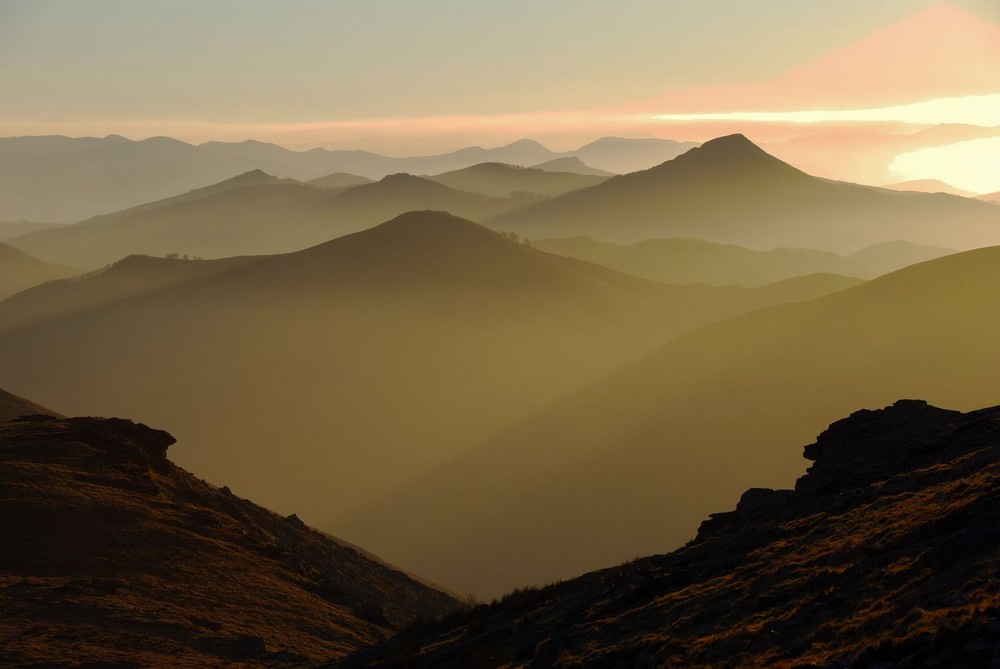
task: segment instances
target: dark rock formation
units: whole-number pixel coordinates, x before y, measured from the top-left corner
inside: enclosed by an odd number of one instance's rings
[[[233,663],[301,662],[342,655],[385,638],[415,618],[441,615],[459,607],[454,599],[304,525],[296,516],[282,517],[199,480],[165,458],[173,436],[123,419],[31,417],[0,423],[0,666],[229,666]]]
[[[417,625],[384,644],[358,652],[335,667],[786,667],[809,668],[1000,667],[1000,445],[1000,407],[965,413],[934,408],[921,401],[905,400],[879,411],[860,411],[830,426],[804,453],[815,462],[793,491],[749,490],[732,512],[712,515],[689,545],[670,554],[645,558],[542,589],[515,592],[501,600],[430,624]]]

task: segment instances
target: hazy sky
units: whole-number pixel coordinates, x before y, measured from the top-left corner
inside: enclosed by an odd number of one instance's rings
[[[544,0],[328,0],[324,1],[198,0],[143,1],[129,0],[0,0],[0,135],[44,134],[153,136],[169,135],[190,141],[255,138],[299,147],[321,145],[401,152],[452,148],[473,143],[492,145],[528,135],[560,149],[606,134],[704,139],[716,126],[692,126],[693,121],[746,112],[773,114],[813,110],[878,109],[955,96],[967,113],[943,115],[939,122],[968,122],[968,112],[990,118],[997,100],[965,98],[972,94],[1000,94],[1000,3],[996,0],[689,0]],[[768,123],[798,122],[785,115]]]

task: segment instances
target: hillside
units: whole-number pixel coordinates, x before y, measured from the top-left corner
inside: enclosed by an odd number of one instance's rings
[[[539,169],[552,172],[566,172],[578,174],[608,177],[614,176],[613,172],[598,169],[585,164],[578,156],[566,156],[530,166],[534,169]]]
[[[604,181],[605,177],[565,172],[550,171],[539,168],[526,168],[498,163],[484,163],[474,166],[430,177],[432,181],[457,189],[496,197],[529,196],[551,197],[581,188],[595,185]]]
[[[0,621],[0,662],[5,666],[51,666],[69,662],[87,666],[211,666],[334,658],[386,638],[418,616],[441,615],[459,607],[449,596],[308,527],[295,516],[282,517],[198,479],[167,460],[166,451],[175,440],[168,433],[121,419],[35,417],[0,424],[0,461],[4,474],[0,495],[0,532],[4,537],[4,550],[0,552],[0,586],[4,593],[4,615]]]
[[[683,142],[654,138],[637,138],[603,137],[570,152],[586,164],[618,174],[623,174],[647,169],[676,157],[699,145],[695,142]]]
[[[342,189],[368,183],[372,183],[372,179],[342,172],[336,172],[308,181],[309,184],[317,187],[329,189]]]
[[[778,249],[771,251],[759,251],[733,245],[716,244],[694,239],[651,239],[628,245],[613,244],[582,236],[568,238],[532,240],[532,247],[548,252],[589,261],[649,279],[672,284],[705,283],[715,285],[733,285],[758,286],[792,277],[821,272],[863,277],[876,274],[867,266],[834,253],[801,249]]]
[[[0,422],[8,421],[20,416],[42,414],[54,416],[59,416],[56,413],[30,401],[12,394],[0,389]]]
[[[689,328],[764,306],[813,297],[855,284],[856,280],[824,275],[759,289],[667,286],[576,260],[549,255],[517,243],[476,224],[441,213],[413,212],[371,229],[292,254],[226,261],[163,261],[135,258],[75,283],[52,284],[50,290],[9,304],[0,302],[0,375],[11,388],[80,415],[125,414],[151,424],[171,424],[180,441],[176,461],[215,482],[232,484],[272,508],[301,517],[352,541],[361,537],[339,531],[338,518],[446,462],[571,392],[585,387]],[[153,275],[146,292],[132,292],[146,273]]]
[[[819,179],[808,175],[765,153],[741,134],[715,139],[651,169],[612,178],[602,184],[573,192],[488,221],[491,226],[535,239],[584,235],[621,244],[647,239],[685,237],[758,248],[795,247],[843,252],[882,241],[905,239],[916,243],[966,249],[1000,242],[1000,212],[978,201],[941,194],[904,193]]]
[[[47,260],[95,269],[129,255],[163,256],[169,254],[214,258],[242,255],[274,254],[294,251],[381,223],[406,211],[430,209],[448,211],[477,220],[525,205],[528,201],[494,198],[460,191],[411,175],[393,175],[374,183],[360,185],[338,193],[322,188],[275,178],[257,170],[199,190],[72,225],[18,237],[12,245]]]
[[[0,221],[0,242],[5,242],[16,237],[36,231],[58,227],[60,224],[30,222],[32,221]]]
[[[1000,336],[1000,315],[985,306],[1000,287],[1000,246],[951,255],[902,270],[826,297],[762,310],[686,333],[585,390],[546,409],[463,456],[342,520],[338,526],[360,538],[375,539],[380,555],[407,555],[409,567],[433,579],[447,574],[453,587],[491,596],[520,585],[549,582],[638,555],[666,551],[689,540],[698,521],[713,510],[732,505],[740,491],[751,486],[785,487],[802,471],[794,449],[820,427],[855,407],[882,406],[898,397],[925,397],[936,404],[968,409],[1000,401],[992,372],[1000,366],[995,340]],[[443,503],[448,499],[464,499],[460,507]]]
[[[846,255],[847,259],[865,266],[875,275],[886,274],[911,265],[931,260],[955,253],[955,249],[915,244],[904,240],[896,240],[877,243]]]
[[[48,281],[69,277],[81,273],[81,270],[41,261],[6,244],[0,243],[0,300],[26,289]]]
[[[887,189],[899,191],[910,191],[930,193],[944,193],[958,196],[974,198],[978,196],[976,193],[958,188],[942,181],[934,179],[923,179],[919,180],[913,180],[895,183],[885,186]]]
[[[1000,593],[993,582],[1000,567],[1000,530],[994,520],[1000,508],[1000,410],[993,408],[962,414],[910,400],[876,411],[860,411],[831,425],[804,453],[813,464],[792,490],[749,489],[732,512],[712,514],[690,544],[672,553],[639,559],[538,590],[526,589],[439,622],[417,626],[383,644],[327,666],[344,668],[465,667],[637,667],[641,666],[714,667],[987,667],[1000,653]]]

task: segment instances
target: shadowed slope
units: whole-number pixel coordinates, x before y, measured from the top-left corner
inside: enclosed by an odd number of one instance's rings
[[[937,403],[966,408],[1000,401],[993,371],[1000,367],[1000,315],[991,305],[1000,285],[1000,248],[988,248],[949,256],[911,267],[824,298],[759,311],[684,334],[650,355],[535,416],[439,470],[358,513],[343,527],[365,527],[371,534],[391,537],[392,545],[380,544],[380,553],[414,555],[407,565],[433,579],[447,573],[456,588],[492,595],[520,584],[545,582],[633,556],[666,550],[689,539],[698,519],[717,508],[732,504],[740,490],[753,485],[788,485],[801,468],[793,449],[821,425],[856,406],[880,406],[899,396],[924,396]],[[463,499],[461,508],[444,504],[444,499]]]
[[[605,177],[565,172],[549,171],[539,168],[527,168],[498,163],[483,163],[468,168],[428,177],[431,180],[456,189],[497,197],[528,196],[532,195],[550,197],[604,182]]]
[[[672,160],[645,171],[616,177],[596,186],[579,190],[489,221],[495,228],[515,231],[533,239],[584,234],[615,242],[633,242],[650,238],[689,237],[758,248],[801,247],[841,251],[876,242],[901,238],[920,243],[965,248],[1000,242],[1000,213],[977,201],[945,195],[896,192],[814,178],[770,156],[740,134],[715,139]]]
[[[5,642],[0,655],[4,667],[60,662],[129,662],[144,666],[228,666],[235,662],[317,659],[342,654],[382,639],[417,616],[440,615],[459,606],[452,598],[305,526],[294,515],[285,519],[193,477],[167,460],[165,451],[175,440],[165,432],[120,419],[74,418],[35,418],[0,424],[0,460],[4,474],[0,492],[0,531],[5,541],[0,557],[0,583],[7,607],[0,625]]]
[[[965,414],[935,408],[919,401],[901,401],[881,411],[859,411],[831,425],[804,453],[814,463],[792,490],[749,489],[732,512],[713,514],[689,545],[670,554],[640,559],[539,590],[518,591],[498,602],[413,630],[331,666],[354,668],[644,666],[710,667],[923,666],[986,667],[1000,652],[1000,593],[994,583],[1000,564],[1000,530],[994,519],[1000,511],[1000,409],[985,409]]]
[[[26,289],[48,281],[69,277],[81,273],[80,269],[44,262],[5,244],[0,244],[0,300]]]

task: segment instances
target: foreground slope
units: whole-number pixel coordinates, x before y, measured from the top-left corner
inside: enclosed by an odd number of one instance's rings
[[[859,406],[882,406],[900,396],[922,396],[935,403],[966,409],[1000,402],[994,371],[1000,368],[1000,313],[992,306],[1000,285],[1000,246],[957,254],[917,265],[826,297],[762,310],[687,333],[581,392],[549,408],[421,480],[356,513],[344,528],[364,527],[372,535],[390,538],[378,546],[383,555],[412,554],[408,567],[435,579],[447,573],[454,588],[493,595],[519,585],[562,578],[637,555],[661,552],[689,540],[700,517],[731,504],[742,489],[755,485],[786,486],[801,472],[795,447],[837,416]],[[443,504],[446,499],[463,499],[461,506]]]
[[[904,239],[919,243],[964,249],[1000,243],[1000,212],[974,200],[941,194],[905,193],[819,179],[798,170],[769,155],[740,134],[714,139],[652,169],[616,177],[596,186],[572,192],[489,221],[495,228],[514,231],[533,239],[584,235],[620,243],[667,237],[688,237],[757,248],[804,247],[843,252],[880,241]]]
[[[52,280],[66,278],[81,273],[80,269],[49,263],[39,260],[8,245],[0,243],[0,300],[26,289]]]
[[[52,666],[56,663],[125,663],[117,666],[228,666],[232,663],[316,659],[339,655],[383,639],[418,616],[440,615],[458,607],[453,598],[302,524],[295,516],[281,517],[200,480],[166,460],[166,450],[174,440],[168,433],[120,419],[38,417],[0,424],[0,460],[4,474],[0,489],[0,533],[4,538],[0,569],[4,614],[0,619],[0,662],[5,666]]]
[[[358,653],[335,667],[651,667],[989,667],[1000,657],[1000,526],[995,521],[1000,509],[1000,408],[983,409],[964,414],[909,400],[878,411],[860,411],[831,425],[804,453],[814,463],[792,490],[749,489],[731,513],[712,514],[689,545],[672,553],[637,560],[539,590],[525,590],[438,623],[414,627],[379,647]]]

